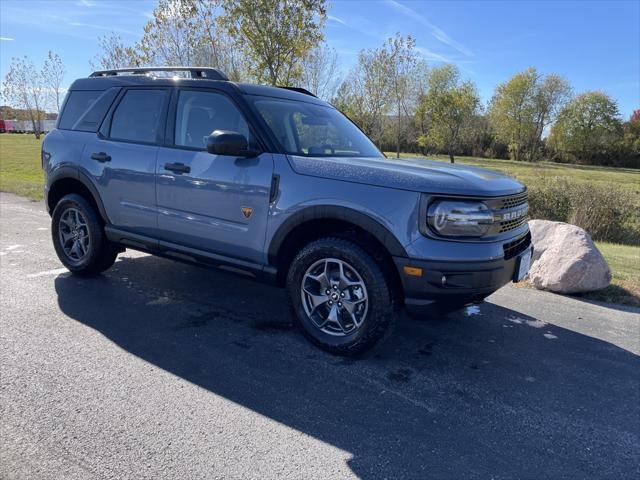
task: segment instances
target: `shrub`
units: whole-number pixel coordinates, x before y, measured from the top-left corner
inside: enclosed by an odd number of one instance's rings
[[[529,189],[530,217],[534,218],[565,222],[573,224],[585,229],[595,240],[640,245],[640,216],[636,194],[628,190],[612,185],[601,185],[583,182],[576,182],[565,178],[555,177],[546,179],[544,183],[535,186]]]

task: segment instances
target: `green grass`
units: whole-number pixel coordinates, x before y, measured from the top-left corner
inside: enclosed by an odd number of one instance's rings
[[[583,295],[584,298],[613,303],[617,303],[635,306],[640,306],[640,247],[600,242],[596,242],[596,245],[607,261],[612,272],[613,278],[610,286],[602,290]]]
[[[530,163],[491,159],[484,159],[469,157],[458,157],[457,163],[472,165],[501,171],[513,176],[529,185],[544,182],[546,178],[554,176],[565,176],[581,181],[618,185],[640,194],[640,171],[636,170],[556,164],[548,162]],[[40,163],[40,140],[36,140],[33,135],[21,134],[0,134],[0,190],[18,194],[34,200],[42,200],[43,175]],[[640,247],[603,243],[597,243],[598,247],[605,257],[613,272],[612,285],[606,289],[586,295],[589,299],[634,305],[640,305]],[[448,162],[448,157],[430,157]],[[406,157],[417,155],[401,154]],[[386,153],[391,158],[393,153]]]
[[[41,140],[37,140],[33,135],[23,134],[0,134],[0,190],[18,194],[34,200],[42,200],[43,193],[42,189],[44,179],[41,167],[40,152]]]
[[[552,177],[567,177],[575,181],[582,181],[597,184],[614,184],[640,195],[640,170],[632,169],[562,164],[550,162],[530,162],[472,157],[456,157],[456,163],[480,167],[500,171],[517,179],[526,185],[531,186],[539,184]],[[416,154],[408,154],[400,153],[401,157],[427,158],[440,161],[449,162],[448,156],[435,155],[426,157]],[[391,159],[395,158],[395,152],[384,152]]]

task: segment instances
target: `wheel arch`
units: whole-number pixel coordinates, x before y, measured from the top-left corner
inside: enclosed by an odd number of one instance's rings
[[[61,167],[55,172],[50,180],[50,185],[47,192],[46,203],[47,209],[50,215],[61,198],[68,194],[73,193],[82,195],[94,207],[105,224],[110,223],[107,214],[97,189],[87,175],[72,167]]]
[[[312,206],[300,211],[288,218],[278,229],[271,239],[268,249],[268,260],[270,265],[277,268],[277,283],[281,285],[285,283],[287,273],[291,262],[300,249],[310,242],[326,236],[336,236],[350,239],[365,249],[380,263],[386,277],[391,281],[400,297],[402,297],[402,284],[392,259],[393,256],[407,257],[407,253],[403,246],[389,230],[375,219],[363,213],[347,207],[329,206]]]

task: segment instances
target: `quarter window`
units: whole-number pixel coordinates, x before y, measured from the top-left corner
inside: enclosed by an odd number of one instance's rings
[[[93,104],[103,93],[103,91],[70,91],[65,103],[64,108],[59,121],[58,128],[63,129],[71,129],[76,122]]]
[[[154,143],[158,141],[158,135],[160,128],[165,99],[167,94],[165,90],[128,90],[114,112],[111,124],[110,137],[114,139],[145,143]]]
[[[243,134],[251,144],[252,141],[247,123],[238,109],[227,97],[222,94],[211,92],[180,90],[177,104],[175,130],[175,145],[180,146],[202,149],[206,148],[207,137],[215,130],[229,130]]]

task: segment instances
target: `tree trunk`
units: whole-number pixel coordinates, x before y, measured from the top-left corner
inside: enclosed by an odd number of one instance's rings
[[[449,155],[450,163],[455,163],[454,159],[454,155],[452,150],[450,149],[449,151]]]
[[[400,159],[399,152],[400,154],[400,149],[401,127],[401,116],[400,105],[398,105],[397,125],[396,152],[396,158]]]

